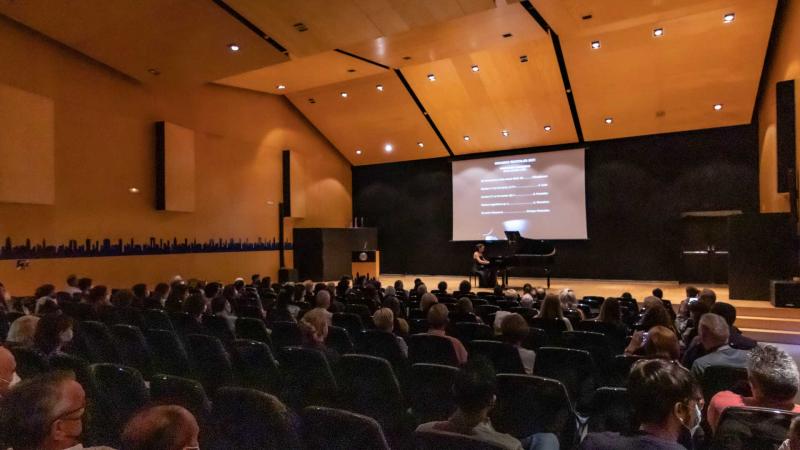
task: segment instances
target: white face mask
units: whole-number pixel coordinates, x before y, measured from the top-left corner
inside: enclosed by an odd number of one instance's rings
[[[62,343],[66,343],[70,342],[73,338],[73,331],[70,327],[70,329],[66,330],[59,335],[60,340]]]
[[[8,386],[10,388],[14,386],[20,382],[21,380],[17,373],[15,371],[12,376],[11,381],[10,381]]]
[[[692,436],[696,433],[700,426],[702,419],[702,412],[699,403],[695,401],[695,408],[694,406],[695,413],[692,418],[690,424],[683,424],[689,431]]]

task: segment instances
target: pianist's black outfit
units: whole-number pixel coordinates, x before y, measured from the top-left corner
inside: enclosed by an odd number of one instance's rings
[[[479,287],[493,287],[496,283],[496,270],[491,264],[484,264],[479,261],[479,258],[483,258],[482,252],[476,249],[473,255],[473,265],[472,269],[473,273],[477,275],[479,280]]]

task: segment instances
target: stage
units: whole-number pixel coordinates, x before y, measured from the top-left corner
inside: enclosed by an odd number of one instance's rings
[[[800,345],[800,308],[776,308],[767,301],[749,300],[728,300],[728,285],[694,285],[699,288],[710,288],[716,292],[718,301],[728,302],[737,308],[737,319],[735,325],[742,330],[744,334],[762,342]],[[578,298],[589,295],[606,297],[619,296],[624,292],[628,292],[639,301],[650,295],[653,289],[657,287],[662,289],[665,299],[672,300],[675,309],[685,297],[685,285],[668,281],[597,280],[552,278],[550,291],[556,293],[562,289],[569,288],[573,290]],[[457,290],[459,283],[468,277],[429,275],[406,275],[382,274],[380,278],[384,286],[390,285],[396,280],[402,280],[406,289],[413,285],[415,279],[420,277],[430,290],[435,290],[439,281],[447,281],[449,291]],[[546,286],[545,278],[520,278],[512,277],[509,281],[510,287],[517,290],[521,294],[523,285],[529,283],[535,286]],[[473,291],[490,290],[473,287]]]

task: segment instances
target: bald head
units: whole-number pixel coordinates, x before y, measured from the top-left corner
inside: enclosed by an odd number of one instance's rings
[[[316,293],[315,300],[315,307],[320,308],[326,309],[326,310],[330,308],[331,302],[331,297],[330,293],[326,290],[321,290]]]
[[[12,353],[4,347],[0,347],[0,397],[5,397],[12,386],[19,380],[16,373],[16,362]]]
[[[703,315],[699,322],[698,333],[703,347],[707,350],[711,350],[728,343],[730,332],[728,324],[722,316],[712,313],[708,313]]]
[[[199,428],[196,420],[192,414],[184,408],[176,405],[166,405],[147,408],[134,415],[125,426],[122,435],[122,450],[145,450],[149,449],[182,450],[187,447],[198,447],[198,440]]]

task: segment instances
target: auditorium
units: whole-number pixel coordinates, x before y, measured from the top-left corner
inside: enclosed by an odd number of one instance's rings
[[[800,0],[0,0],[0,449],[17,450],[799,450],[800,430]]]

